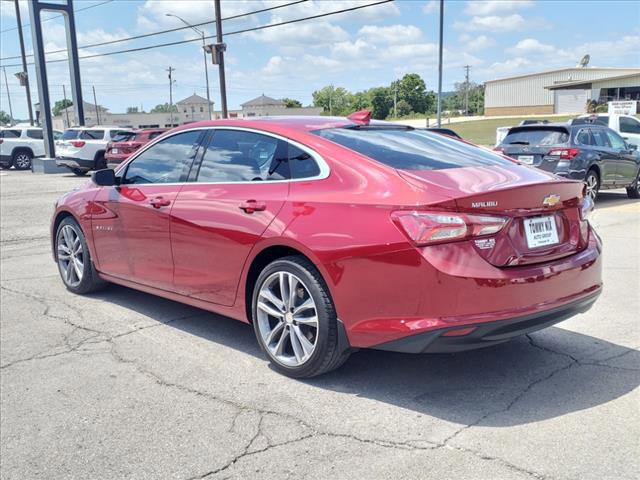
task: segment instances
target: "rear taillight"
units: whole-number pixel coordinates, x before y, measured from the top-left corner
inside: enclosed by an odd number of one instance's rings
[[[576,148],[554,148],[549,151],[548,156],[557,156],[561,159],[570,160],[577,156],[580,152],[580,150]]]
[[[76,148],[80,148],[84,146],[86,142],[84,141],[71,141],[72,146]]]
[[[507,222],[507,218],[502,217],[441,212],[440,212],[398,211],[392,214],[393,220],[416,245],[427,245],[461,240],[473,237],[489,235],[499,232]]]

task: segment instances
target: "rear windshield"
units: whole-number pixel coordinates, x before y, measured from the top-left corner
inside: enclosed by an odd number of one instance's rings
[[[68,140],[77,139],[80,131],[78,130],[65,130],[61,137],[61,140]]]
[[[112,140],[115,142],[133,141],[136,136],[137,135],[133,132],[118,132],[116,133],[112,133]]]
[[[512,128],[502,142],[503,145],[524,145],[541,146],[565,144],[569,139],[569,134],[566,129],[549,127],[531,128],[523,128],[525,129]]]
[[[105,130],[82,130],[80,136],[81,139],[96,140],[102,140],[104,137]]]
[[[396,169],[411,170],[433,170],[474,166],[499,165],[514,165],[510,161],[489,151],[443,135],[426,131],[400,128],[377,128],[336,128],[317,130],[313,132],[315,134]]]
[[[583,117],[572,120],[572,125],[577,125],[592,124],[608,126],[609,124],[609,116],[595,116],[593,117]]]

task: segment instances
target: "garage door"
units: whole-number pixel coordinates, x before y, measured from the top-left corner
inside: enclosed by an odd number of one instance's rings
[[[582,89],[578,90],[556,90],[555,93],[554,113],[584,113],[586,110],[587,94],[587,90]]]

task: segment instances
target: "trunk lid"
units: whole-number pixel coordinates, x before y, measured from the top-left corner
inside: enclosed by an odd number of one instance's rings
[[[437,192],[452,199],[448,206],[462,213],[508,217],[505,227],[496,234],[471,240],[480,255],[495,266],[504,267],[543,262],[552,260],[576,253],[586,247],[586,232],[584,223],[580,217],[580,209],[583,192],[583,183],[568,180],[528,167],[513,164],[513,166],[485,166],[425,171],[399,170],[400,175],[413,185],[420,186],[432,193]]]

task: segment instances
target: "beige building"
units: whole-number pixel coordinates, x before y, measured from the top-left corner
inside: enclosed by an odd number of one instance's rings
[[[541,72],[492,80],[485,82],[485,107],[484,111],[486,116],[547,114],[562,113],[585,113],[588,100],[600,101],[600,93],[605,86],[607,95],[613,89],[625,87],[629,89],[624,95],[637,95],[631,87],[640,87],[638,79],[640,68],[614,68],[576,67]]]

